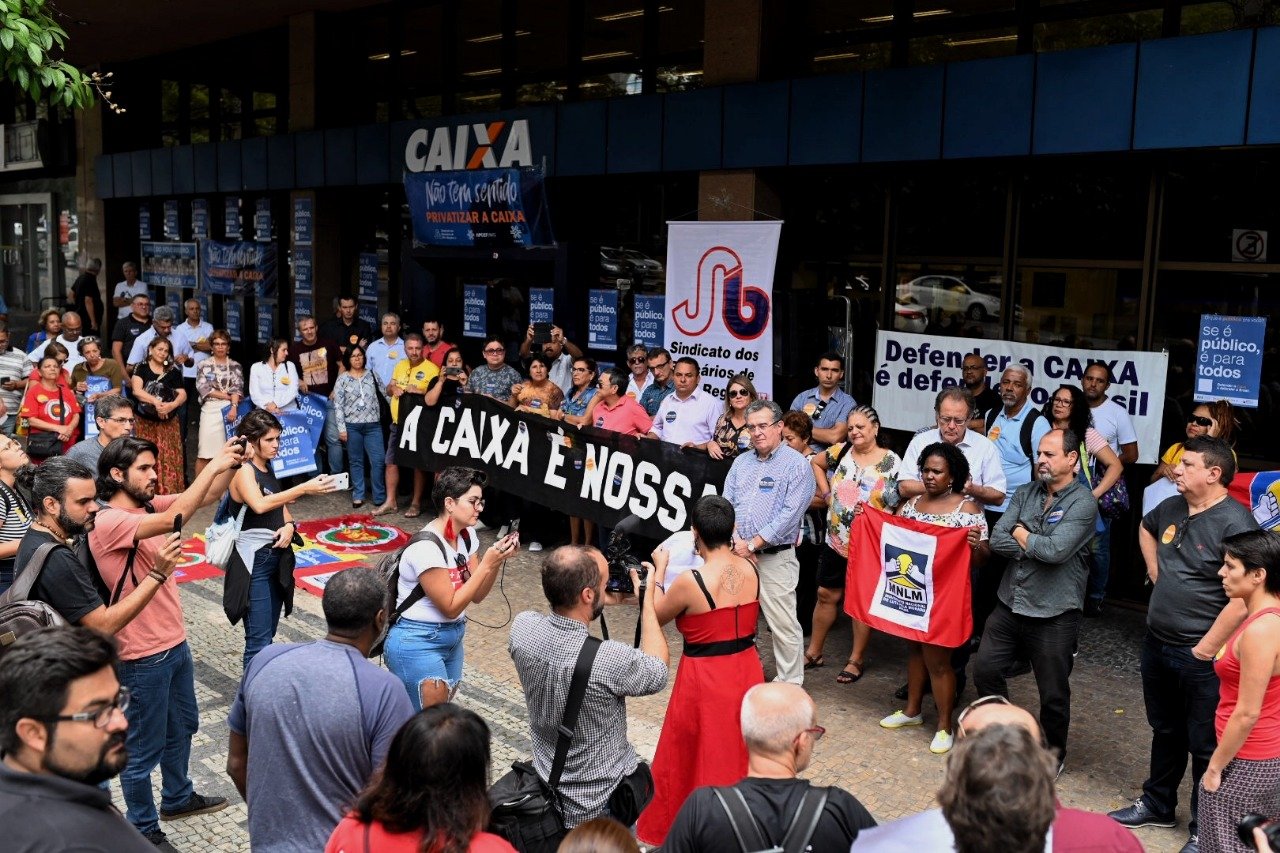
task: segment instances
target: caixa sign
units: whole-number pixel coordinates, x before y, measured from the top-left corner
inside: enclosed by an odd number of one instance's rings
[[[470,120],[427,127],[417,127],[408,131],[404,149],[404,167],[411,172],[468,170],[534,166],[544,158],[550,158],[552,140],[549,132],[540,132],[554,126],[554,113],[548,117],[504,114],[492,117],[478,116]]]

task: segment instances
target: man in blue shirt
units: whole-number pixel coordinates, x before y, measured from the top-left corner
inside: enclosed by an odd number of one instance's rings
[[[817,386],[796,396],[791,405],[790,410],[805,412],[813,421],[813,432],[810,445],[815,452],[820,452],[832,445],[845,441],[847,434],[847,421],[849,414],[856,405],[854,398],[839,388],[844,376],[844,357],[838,352],[827,352],[820,357],[814,373],[818,380]]]
[[[400,337],[401,323],[398,314],[388,312],[382,316],[380,325],[383,336],[369,343],[366,353],[368,366],[374,373],[380,386],[384,388],[391,382],[392,374],[397,363],[405,357],[404,342]]]
[[[772,400],[757,400],[747,407],[746,424],[755,452],[737,455],[724,483],[724,496],[733,504],[736,515],[734,552],[744,558],[755,560],[760,579],[760,608],[772,633],[777,680],[803,684],[803,632],[796,613],[796,590],[799,578],[799,563],[795,548],[802,519],[816,489],[814,473],[806,458],[782,441],[783,410]]]

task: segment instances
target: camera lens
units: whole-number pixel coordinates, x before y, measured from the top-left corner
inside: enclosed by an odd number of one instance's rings
[[[1254,849],[1253,829],[1261,827],[1270,845],[1274,848],[1280,844],[1280,821],[1273,821],[1258,813],[1246,813],[1239,821],[1237,825],[1237,832],[1242,843],[1250,850]]]

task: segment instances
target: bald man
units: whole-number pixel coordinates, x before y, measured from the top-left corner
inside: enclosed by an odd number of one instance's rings
[[[861,831],[876,824],[864,806],[849,793],[837,787],[817,788],[797,776],[808,766],[815,746],[826,730],[818,725],[817,708],[808,693],[799,685],[783,682],[757,684],[745,694],[741,709],[741,727],[749,755],[748,776],[730,788],[701,787],[692,792],[675,818],[662,847],[663,853],[740,853],[734,826],[716,794],[744,803],[759,829],[771,843],[780,844],[793,818],[817,796],[826,798],[810,838],[808,850],[845,850]]]
[[[1142,853],[1143,847],[1133,833],[1105,815],[1059,806],[1050,831],[1048,849],[1055,853]],[[932,809],[862,832],[852,846],[853,853],[918,853],[922,850],[954,850],[954,838],[940,809]],[[972,703],[959,714],[957,727],[960,738],[972,737],[976,732],[993,725],[1010,725],[1023,727],[1046,749],[1043,732],[1035,717],[1028,711],[998,696],[987,696]]]

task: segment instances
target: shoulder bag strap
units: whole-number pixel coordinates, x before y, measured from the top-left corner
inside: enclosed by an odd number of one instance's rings
[[[1044,416],[1038,409],[1031,407],[1023,421],[1020,433],[1020,443],[1024,454],[1034,466],[1036,460],[1036,455],[1031,442],[1036,420]],[[1029,399],[1025,405],[1030,405]]]
[[[47,561],[49,554],[57,547],[66,547],[57,542],[49,542],[39,546],[21,573],[14,581],[10,588],[0,597],[0,605],[28,599],[31,591],[39,577]]]
[[[136,543],[130,551],[121,575],[114,589],[110,600],[107,606],[112,606],[119,602],[122,595],[126,578],[132,579],[135,587],[139,584],[133,573],[133,568],[138,550],[138,546]]]
[[[578,655],[567,698],[562,722],[559,727],[555,755],[547,783],[552,790],[556,788],[567,759],[567,754],[573,738],[577,721],[585,696],[592,667],[601,643],[600,639],[588,635]]]
[[[712,790],[729,820],[731,826],[742,853],[754,853],[754,851],[762,851],[771,846],[767,843],[759,826],[746,804],[741,792],[735,787],[712,787]]]
[[[807,849],[828,801],[830,789],[826,787],[818,788],[810,786],[805,795],[789,827],[781,845],[785,853],[801,853]]]
[[[425,591],[422,587],[420,580],[414,579],[417,581],[412,589],[401,603],[397,605],[393,613],[394,618],[392,622],[398,620],[411,607],[425,597]],[[400,554],[400,558],[397,562],[397,572],[399,562],[403,558],[409,547],[418,542],[425,541],[431,541],[440,547],[443,555],[445,548],[443,541],[433,532],[425,528],[413,535]]]

